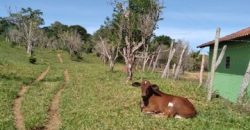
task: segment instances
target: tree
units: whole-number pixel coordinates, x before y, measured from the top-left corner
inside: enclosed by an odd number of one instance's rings
[[[121,35],[124,40],[125,41],[123,45],[122,51],[121,53],[125,61],[127,68],[127,81],[132,80],[133,72],[133,67],[135,59],[135,55],[138,50],[152,37],[153,33],[153,32],[157,27],[157,23],[160,19],[160,14],[162,7],[159,1],[157,0],[128,0],[127,3],[118,2],[117,1],[115,10],[119,10],[121,17],[123,20],[119,22],[119,26],[123,27],[123,29],[121,33]]]
[[[37,31],[38,33],[39,27],[39,26],[43,24],[44,22],[44,21],[41,16],[42,16],[43,13],[39,10],[34,10],[30,8],[24,9],[26,8],[22,8],[21,11],[20,11],[16,13],[11,13],[10,11],[10,16],[8,19],[12,24],[16,25],[18,31],[23,34],[22,37],[26,43],[27,54],[28,53],[30,57],[33,50],[33,47],[37,39],[36,36]]]
[[[65,31],[67,32],[63,32],[59,35],[64,44],[67,48],[67,49],[69,52],[70,56],[77,56],[77,58],[80,58],[80,54],[81,48],[83,44],[83,43],[79,34],[75,31]]]
[[[15,27],[14,26],[13,24],[12,24],[5,18],[0,17],[0,35],[7,36],[8,34],[8,30],[9,30]]]
[[[105,21],[103,26],[101,26],[99,30],[95,32],[94,37],[94,38],[96,42],[96,49],[98,52],[98,53],[102,55],[102,58],[107,59],[109,62],[109,67],[110,71],[113,71],[114,66],[119,55],[119,51],[121,43],[122,36],[120,36],[120,31],[122,31],[122,27],[121,29],[120,26],[116,26],[118,25],[117,22],[118,21],[120,20],[119,13],[114,11],[113,18],[111,19],[107,17]]]
[[[163,35],[159,35],[161,36],[155,36],[153,40],[154,43],[158,43],[162,45],[165,45],[169,47],[171,43],[171,38],[169,36]]]

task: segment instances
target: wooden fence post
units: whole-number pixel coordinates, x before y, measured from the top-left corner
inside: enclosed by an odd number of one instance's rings
[[[243,79],[240,90],[237,100],[238,103],[241,104],[242,104],[242,102],[243,98],[246,93],[247,88],[249,84],[250,78],[250,60],[248,66],[248,67],[244,76]]]
[[[181,54],[180,57],[176,70],[174,75],[174,79],[177,79],[179,76],[180,69],[182,64],[183,58],[183,56],[187,48],[187,45],[185,45]]]
[[[215,69],[216,70],[221,62],[224,56],[227,46],[228,45],[224,45],[222,50],[216,62]],[[211,81],[211,76],[209,73],[206,83],[205,87],[206,85],[208,88],[209,84],[210,79]]]
[[[176,67],[176,66],[175,62],[172,69],[172,77],[174,75]]]
[[[169,76],[169,71],[170,63],[174,55],[175,51],[174,47],[173,49],[174,40],[172,40],[169,52],[167,63],[165,67],[161,76],[161,78],[165,78],[167,75],[168,74]]]
[[[202,60],[201,65],[199,79],[199,86],[197,87],[201,87],[203,82],[203,78],[204,66],[205,59],[205,55],[203,53],[202,58]]]
[[[211,67],[210,78],[208,86],[208,90],[207,101],[211,101],[212,96],[213,92],[213,85],[214,77],[215,73],[216,61],[217,56],[218,48],[220,33],[220,28],[217,28],[216,33],[214,46],[213,50],[213,54]]]
[[[154,60],[153,65],[152,74],[154,72],[156,67],[158,63],[159,58],[161,51],[161,46],[158,47],[158,51],[155,61]]]

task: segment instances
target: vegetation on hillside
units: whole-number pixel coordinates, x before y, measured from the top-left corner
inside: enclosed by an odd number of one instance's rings
[[[52,51],[47,49],[37,50],[38,60],[36,65],[32,65],[27,62],[28,59],[23,48],[16,47],[12,48],[8,43],[0,42],[0,69],[0,87],[1,91],[0,98],[1,111],[0,125],[0,129],[14,129],[14,118],[12,114],[12,104],[21,84],[28,84],[36,78],[41,72],[45,70],[48,65],[52,65],[50,71],[44,80],[31,86],[29,91],[25,94],[22,109],[25,119],[25,124],[27,129],[36,128],[42,128],[46,123],[48,116],[47,112],[53,96],[59,88],[63,80],[63,69],[68,68],[70,79],[69,83],[62,94],[60,105],[60,112],[62,123],[61,129],[250,129],[249,123],[250,119],[249,113],[243,112],[243,109],[236,106],[221,98],[216,98],[211,102],[206,102],[205,93],[202,89],[197,88],[198,83],[188,80],[177,81],[160,79],[160,75],[156,73],[143,73],[138,70],[135,74],[135,81],[139,81],[143,78],[159,85],[161,90],[168,93],[186,97],[197,107],[198,114],[195,118],[182,120],[163,118],[158,118],[141,113],[139,107],[140,93],[140,89],[132,87],[124,83],[125,73],[121,71],[123,65],[119,64],[114,68],[115,72],[106,71],[109,66],[103,66],[101,61],[93,55],[86,55],[84,61],[80,62],[71,61],[67,53],[62,51]],[[63,64],[59,63],[56,54],[58,53],[62,54]]]
[[[48,26],[42,27],[44,23],[41,10],[34,10],[31,8],[23,8],[19,11],[10,13],[8,17],[0,18],[0,129],[17,129],[18,120],[14,109],[16,105],[15,101],[21,97],[18,108],[22,114],[20,115],[23,119],[23,126],[27,129],[46,129],[53,116],[50,112],[55,111],[55,115],[58,119],[57,126],[64,130],[85,129],[205,129],[250,129],[250,113],[246,109],[231,103],[224,99],[215,96],[213,102],[206,102],[206,90],[203,88],[198,88],[197,78],[191,78],[186,76],[186,71],[196,71],[200,70],[202,56],[199,51],[190,51],[187,41],[179,40],[175,40],[170,37],[165,35],[158,36],[153,33],[158,27],[157,23],[161,20],[162,3],[158,0],[124,0],[126,1],[115,0],[113,4],[114,10],[112,17],[105,20],[104,23],[93,35],[89,34],[85,28],[79,25],[65,25],[61,22],[57,21]],[[142,113],[140,109],[141,90],[130,85],[131,81],[140,81],[146,79],[159,86],[161,91],[171,94],[181,96],[189,99],[194,105],[198,111],[198,115],[191,119],[185,119],[179,120],[172,118],[159,118]],[[36,79],[47,67],[51,69],[40,82],[34,82]],[[51,110],[54,101],[57,105],[56,110]],[[23,87],[25,87],[27,91],[20,95]],[[164,72],[166,76],[161,76]]]

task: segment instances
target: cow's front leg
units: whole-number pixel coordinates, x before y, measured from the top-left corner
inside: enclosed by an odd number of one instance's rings
[[[176,112],[174,108],[172,107],[166,107],[163,112],[164,115],[168,117],[174,117],[176,114]]]
[[[143,109],[145,107],[146,107],[143,101],[141,99],[139,104],[140,104],[141,113]]]
[[[142,108],[142,112],[146,114],[154,114],[155,112],[152,108],[148,107],[143,106],[145,107]]]

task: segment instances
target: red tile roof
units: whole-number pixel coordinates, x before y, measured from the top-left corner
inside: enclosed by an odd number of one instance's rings
[[[250,27],[243,29],[237,32],[233,33],[229,35],[227,35],[219,39],[219,42],[223,42],[232,40],[243,37],[248,36],[250,36]],[[210,41],[206,43],[202,44],[198,46],[197,47],[197,48],[201,48],[212,45],[214,44],[214,40],[212,41]]]

